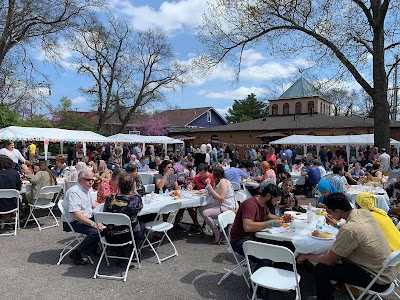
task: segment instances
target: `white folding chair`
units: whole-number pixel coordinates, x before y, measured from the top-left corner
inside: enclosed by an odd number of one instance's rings
[[[65,181],[64,184],[65,186],[64,191],[64,195],[68,189],[77,184],[77,181]]]
[[[83,234],[80,234],[76,232],[75,231],[68,220],[64,218],[68,225],[70,229],[70,233],[74,236],[74,239],[68,243],[60,253],[59,255],[59,259],[56,265],[60,265],[63,259],[79,245],[83,240],[84,239]],[[64,200],[59,200],[58,203],[58,207],[61,214],[65,216],[65,211],[63,205]],[[88,256],[89,261],[93,264],[93,262],[90,256]]]
[[[151,174],[141,173],[140,176],[141,180],[143,184],[143,185],[152,184],[154,183],[154,176]]]
[[[295,257],[292,251],[285,247],[252,241],[247,241],[243,244],[243,248],[253,288],[252,300],[255,299],[258,286],[261,286],[268,289],[285,292],[295,290],[296,292],[296,300],[301,300],[300,288],[299,284],[300,276],[297,272]],[[249,256],[253,256],[259,259],[269,259],[275,262],[283,262],[291,264],[293,267],[293,271],[284,270],[272,267],[262,267],[252,273],[249,260]]]
[[[233,181],[230,182],[234,190],[235,191],[239,191],[240,189],[240,185],[236,182],[231,182]]]
[[[0,212],[0,215],[4,215],[8,214],[15,213],[14,222],[8,222],[0,223],[2,227],[5,225],[15,224],[14,230],[13,232],[0,234],[1,235],[17,235],[17,230],[20,226],[19,213],[19,207],[20,195],[18,190],[12,189],[4,189],[0,190],[0,199],[7,199],[16,198],[16,208],[4,212]]]
[[[123,279],[124,282],[126,282],[128,271],[132,261],[134,255],[136,256],[136,260],[140,269],[141,267],[137,249],[134,237],[131,223],[131,219],[126,215],[121,213],[99,212],[94,214],[94,217],[96,224],[101,223],[105,225],[127,226],[129,228],[131,236],[131,240],[120,244],[109,243],[102,235],[97,225],[96,227],[99,235],[102,248],[103,249],[94,274],[93,278],[101,277],[106,278]],[[105,256],[108,267],[109,265],[109,258],[114,258],[119,259],[128,260],[124,276],[115,276],[99,274],[100,264]],[[108,246],[113,247],[124,247],[128,245],[132,245],[132,251],[129,257],[115,256],[107,255],[106,251]]]
[[[218,215],[218,222],[227,244],[229,248],[228,247],[228,252],[230,252],[233,256],[235,260],[236,264],[234,268],[230,270],[225,274],[223,276],[218,282],[217,284],[219,285],[229,276],[237,270],[239,269],[247,285],[250,286],[247,278],[243,270],[243,267],[246,267],[246,260],[244,259],[240,261],[239,260],[236,253],[233,250],[230,243],[230,230],[229,226],[233,224],[236,215],[233,211],[229,210]]]
[[[24,226],[24,229],[30,220],[36,220],[35,221],[40,231],[43,229],[59,226],[58,220],[57,219],[52,211],[60,195],[62,188],[59,184],[54,186],[49,186],[43,187],[40,191],[33,204],[29,203],[30,212]],[[40,225],[37,219],[34,214],[34,209],[48,209],[49,213],[45,220],[45,223],[51,214],[54,220],[55,220],[56,224],[51,225],[43,227]],[[42,197],[45,196],[50,196],[53,198],[47,199]],[[31,218],[32,215],[32,219]]]
[[[400,262],[400,250],[396,251],[392,252],[384,262],[382,268],[376,276],[372,280],[367,287],[363,288],[362,287],[354,286],[356,288],[364,292],[356,299],[358,300],[362,299],[364,296],[368,295],[367,300],[371,297],[373,299],[378,298],[382,300],[384,299],[381,297],[386,297],[393,293],[397,296],[397,299],[400,299],[400,296],[396,293],[395,289],[396,283],[397,285],[396,278],[390,285],[388,289],[382,292],[377,292],[370,290],[373,285],[385,270],[390,267],[395,267],[397,270],[397,266]],[[354,300],[356,300],[350,290],[350,285],[345,284],[347,290],[350,296]]]
[[[145,223],[145,226],[147,231],[145,235],[145,239],[139,251],[146,247],[151,247],[157,258],[159,265],[163,261],[178,255],[178,253],[175,246],[170,238],[167,233],[173,226],[176,215],[182,204],[180,201],[175,203],[167,204],[160,209],[154,221],[149,222]],[[175,252],[167,257],[161,258],[157,252],[158,249],[162,243],[165,237],[167,238],[169,242],[172,246]],[[160,240],[154,242],[150,242],[149,237],[150,232],[159,232],[163,234]],[[166,222],[162,221],[162,214],[170,214],[168,218],[171,220]],[[152,245],[156,244],[156,248]]]
[[[145,185],[144,186],[145,191],[146,195],[148,193],[155,192],[155,184],[147,184]]]

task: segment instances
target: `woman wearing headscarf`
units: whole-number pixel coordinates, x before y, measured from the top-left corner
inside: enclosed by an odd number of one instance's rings
[[[356,199],[356,203],[363,209],[370,211],[370,212],[377,222],[381,228],[384,234],[388,241],[390,247],[392,251],[400,250],[400,233],[390,218],[385,211],[376,207],[376,196],[368,192],[362,192],[357,195]]]
[[[195,165],[196,169],[200,163],[205,163],[206,161],[206,145],[204,144],[202,144],[198,152],[197,150],[194,156],[195,161]]]
[[[322,195],[318,200],[318,205],[323,205],[323,200],[329,195],[333,193],[338,193],[338,190],[334,187],[325,179],[321,179],[318,184],[318,190]]]

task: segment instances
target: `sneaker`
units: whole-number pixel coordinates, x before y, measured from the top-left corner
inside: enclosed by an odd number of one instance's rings
[[[173,230],[185,230],[185,228],[183,227],[178,223],[173,226]]]
[[[76,250],[73,250],[69,255],[69,256],[73,261],[75,265],[87,265],[87,261],[85,259],[84,261],[80,252]]]

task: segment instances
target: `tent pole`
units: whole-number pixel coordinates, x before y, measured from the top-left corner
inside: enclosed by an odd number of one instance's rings
[[[86,151],[86,142],[83,142],[82,146],[83,144],[83,163],[85,161]]]
[[[59,154],[63,155],[63,143],[64,142],[60,141],[60,151],[61,153]]]

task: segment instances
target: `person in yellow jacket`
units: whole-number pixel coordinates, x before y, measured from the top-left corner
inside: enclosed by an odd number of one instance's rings
[[[400,231],[396,227],[390,218],[385,211],[376,207],[376,196],[368,192],[362,192],[357,195],[356,200],[357,203],[360,208],[370,211],[370,212],[380,226],[383,232],[389,243],[389,245],[392,251],[400,250]]]

